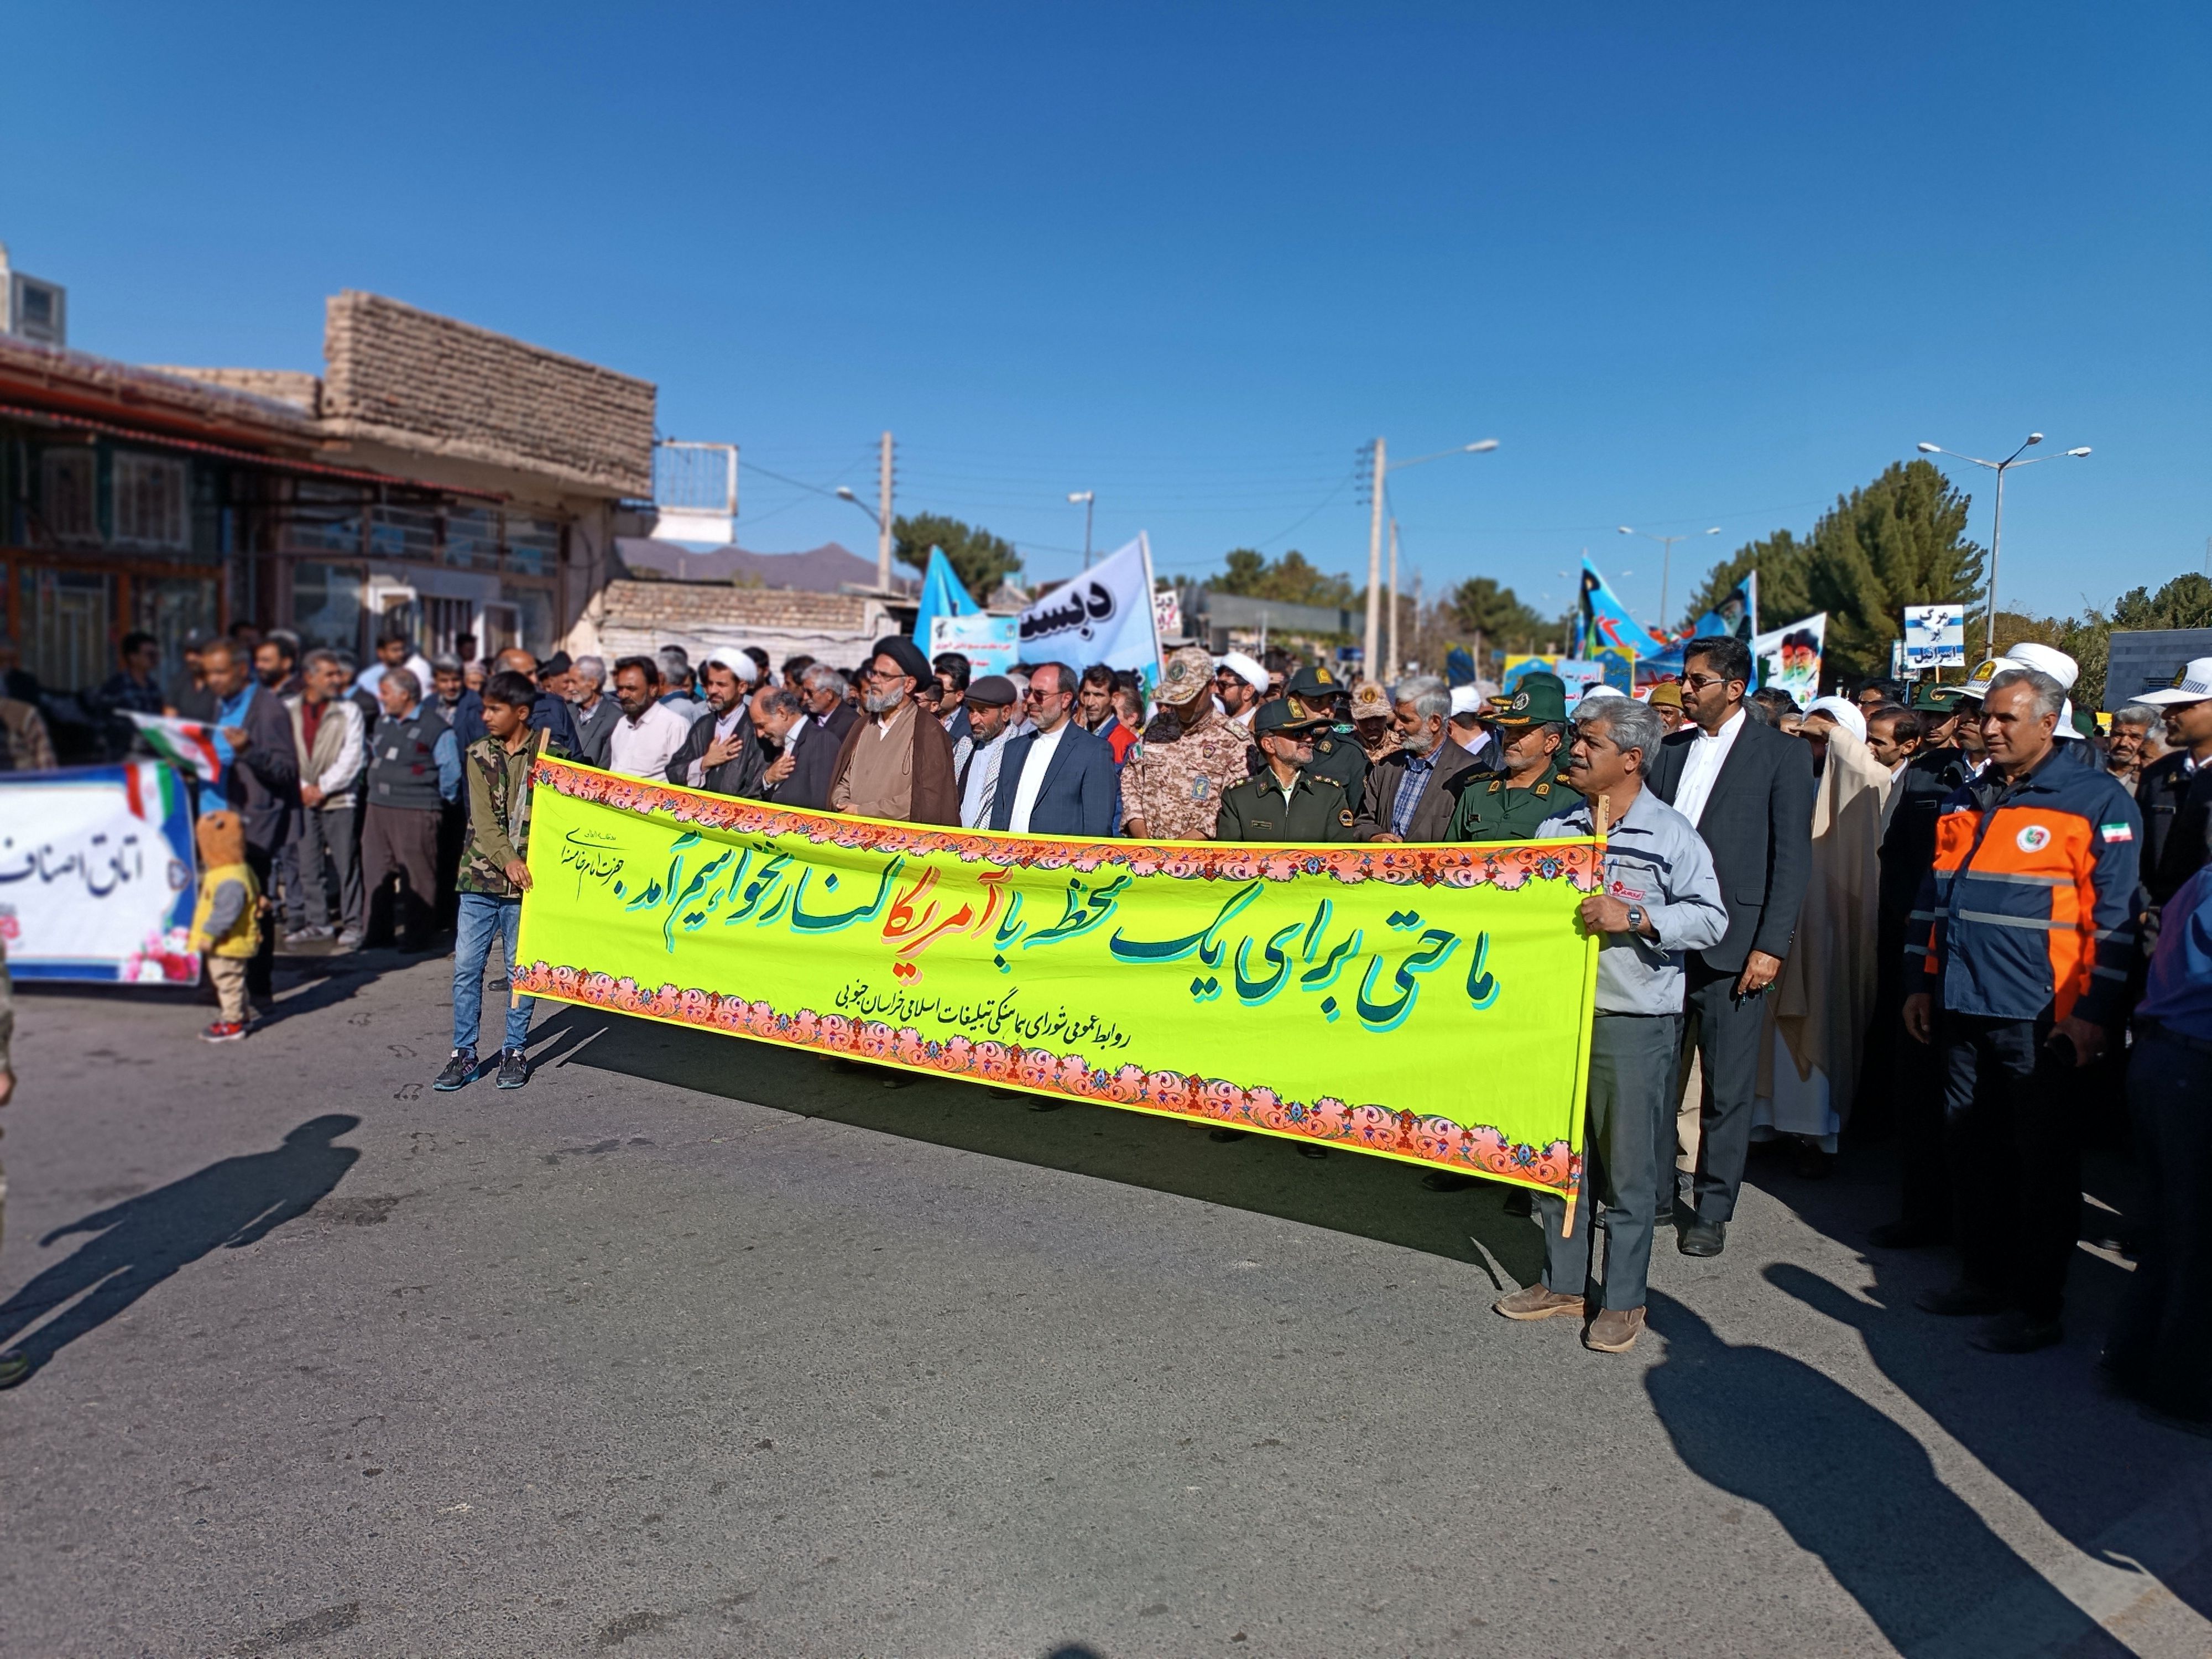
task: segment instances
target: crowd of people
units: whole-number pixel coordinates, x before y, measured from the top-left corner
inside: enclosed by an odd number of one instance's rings
[[[484,981],[495,939],[510,962],[527,870],[530,763],[540,754],[711,793],[872,817],[1036,836],[1290,842],[1490,842],[1606,833],[1605,885],[1581,904],[1579,924],[1601,936],[1580,1224],[1548,1194],[1528,1206],[1546,1231],[1544,1278],[1496,1304],[1512,1320],[1577,1317],[1593,1350],[1625,1352],[1642,1328],[1652,1243],[1670,1231],[1686,1256],[1722,1255],[1753,1146],[1778,1142],[1804,1176],[1824,1174],[1844,1133],[1896,1139],[1899,1214],[1869,1237],[1875,1249],[1956,1248],[1958,1282],[1920,1300],[1931,1315],[1978,1317],[1977,1346],[2019,1354],[2061,1341],[2064,1287],[2080,1232],[2084,1142],[2125,1139],[2143,1176],[2125,1247],[2137,1258],[2126,1316],[2105,1354],[2112,1384],[2185,1422],[2212,1424],[2212,659],[2197,661],[2099,731],[2071,708],[2076,665],[2051,647],[2022,643],[1979,667],[1965,685],[1875,681],[1804,707],[1754,681],[1745,645],[1720,635],[1690,642],[1680,678],[1630,695],[1533,672],[1504,692],[1416,673],[1386,687],[1286,655],[1172,650],[1150,691],[1133,673],[1048,661],[978,676],[967,658],[887,636],[852,668],[753,649],[538,659],[520,650],[422,659],[404,634],[379,640],[372,663],[240,633],[196,643],[185,674],[161,687],[145,636],[130,636],[108,702],[205,720],[231,757],[201,825],[206,873],[195,930],[222,1002],[209,1038],[234,1041],[268,996],[276,940],[425,951],[453,935],[454,1042],[437,1089],[526,1083],[531,1002],[505,994],[496,1065],[478,1063]],[[26,758],[40,738],[0,701],[0,734]]]

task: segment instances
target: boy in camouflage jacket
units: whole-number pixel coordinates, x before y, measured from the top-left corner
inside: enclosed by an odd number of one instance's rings
[[[526,857],[531,766],[540,753],[565,758],[565,745],[529,725],[538,690],[527,676],[509,671],[490,676],[481,695],[487,736],[469,745],[463,763],[469,816],[469,837],[457,878],[459,911],[453,993],[453,1052],[433,1086],[441,1091],[460,1089],[479,1075],[477,1047],[483,1009],[483,978],[495,933],[502,941],[505,970],[497,988],[508,1002],[496,1086],[519,1088],[527,1081],[526,1039],[535,1000],[511,993],[522,895],[532,885]]]

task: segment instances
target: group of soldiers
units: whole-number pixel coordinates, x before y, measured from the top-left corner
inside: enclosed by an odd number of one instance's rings
[[[1504,841],[1531,838],[1542,821],[1559,811],[1568,717],[1564,682],[1547,673],[1529,674],[1510,695],[1494,696],[1474,730],[1451,718],[1452,696],[1441,680],[1419,676],[1392,688],[1393,741],[1374,757],[1349,719],[1353,687],[1324,665],[1299,667],[1276,696],[1232,718],[1213,702],[1215,664],[1203,649],[1176,650],[1165,664],[1158,694],[1160,710],[1129,756],[1123,778],[1123,815],[1127,833],[1152,839],[1323,843],[1365,840]],[[1409,836],[1402,826],[1417,812],[1436,827]]]

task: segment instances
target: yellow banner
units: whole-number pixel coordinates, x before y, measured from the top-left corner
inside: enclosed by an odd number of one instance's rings
[[[1577,1174],[1597,945],[1574,917],[1598,865],[1591,840],[1498,844],[1277,846],[1038,838],[885,823],[691,792],[546,759],[536,769],[517,988],[526,993],[936,1074],[1295,1138],[1557,1190]]]

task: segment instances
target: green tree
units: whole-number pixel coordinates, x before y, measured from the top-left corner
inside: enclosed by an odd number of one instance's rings
[[[2031,640],[2055,647],[2075,659],[2081,672],[2072,694],[2077,708],[2094,709],[2102,704],[2109,662],[2109,636],[2112,632],[2212,627],[2212,580],[2193,572],[2170,579],[2154,593],[2141,586],[2119,596],[2109,612],[2088,606],[2083,617],[2045,617],[2021,612],[1999,611],[1997,621],[1998,648]]]
[[[1352,604],[1358,596],[1346,574],[1324,573],[1310,563],[1300,551],[1292,549],[1272,563],[1261,554],[1252,549],[1237,549],[1225,555],[1224,574],[1208,580],[1206,585],[1214,592],[1294,604],[1340,608]]]
[[[895,550],[899,560],[918,571],[926,570],[929,549],[940,547],[963,586],[979,605],[987,605],[1000,584],[1021,566],[1021,556],[1012,545],[984,529],[940,514],[926,514],[895,518],[893,526]]]
[[[1494,578],[1485,576],[1464,580],[1446,597],[1445,606],[1461,630],[1480,637],[1486,647],[1501,651],[1534,649],[1559,635],[1558,625],[1547,623],[1537,612],[1519,599],[1512,589],[1501,586]]]
[[[1706,610],[1750,568],[1759,571],[1760,624],[1763,630],[1820,611],[1828,612],[1825,669],[1845,678],[1887,672],[1891,643],[1901,632],[1901,609],[1907,605],[1966,602],[1981,595],[1984,551],[1964,536],[1970,502],[1931,463],[1918,459],[1893,465],[1872,483],[1840,499],[1802,542],[1786,530],[1750,544],[1716,568],[1692,600],[1688,621]]]

